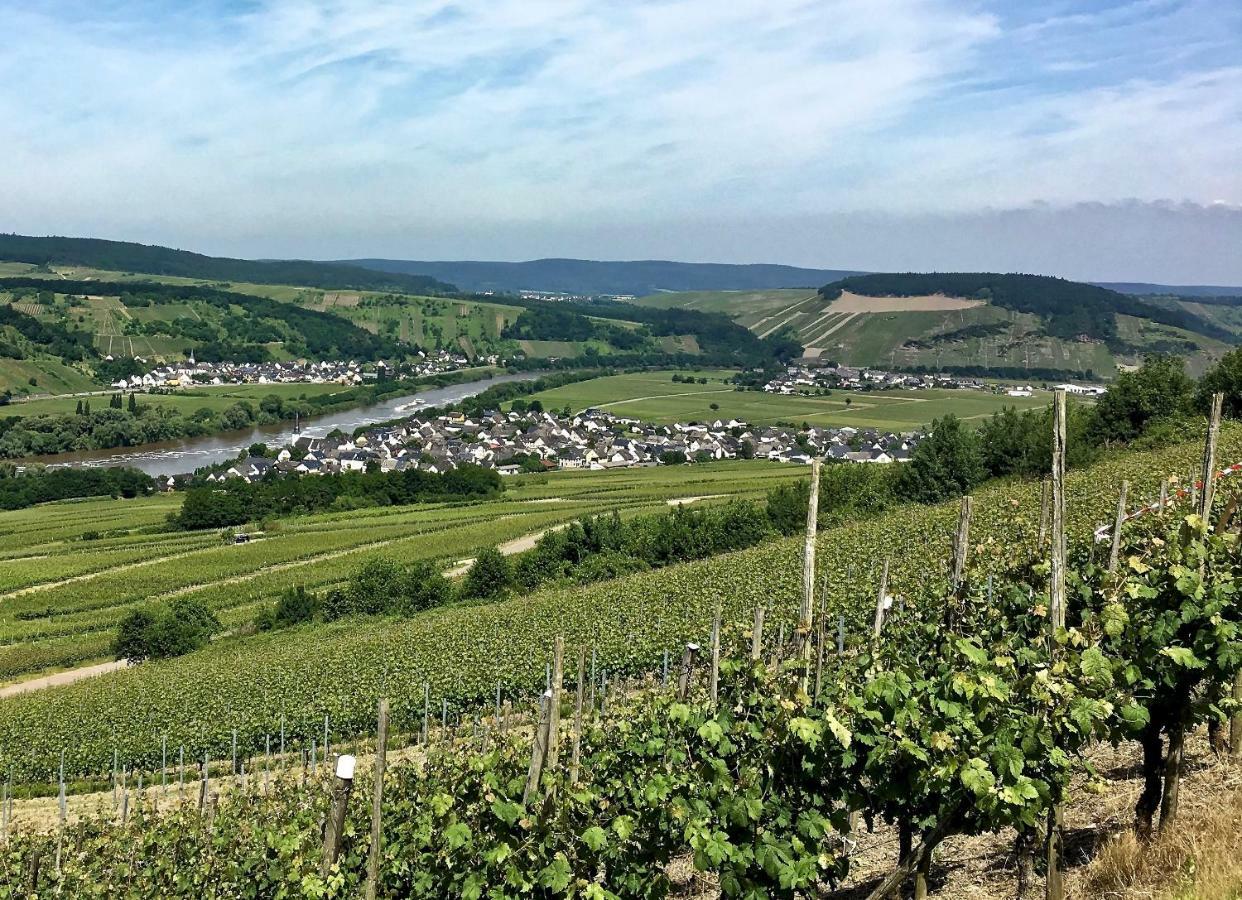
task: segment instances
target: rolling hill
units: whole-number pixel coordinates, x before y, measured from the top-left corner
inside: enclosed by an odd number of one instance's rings
[[[655,261],[604,261],[569,259],[543,259],[525,262],[445,261],[418,261],[375,259],[341,260],[346,265],[364,267],[390,273],[422,273],[457,285],[463,290],[474,292],[510,292],[529,291],[554,292],[578,295],[643,295],[667,291],[704,291],[812,287],[853,273],[849,271],[812,269],[766,264],[744,265]]]
[[[1212,301],[1192,297],[1138,298],[1094,285],[1041,276],[980,273],[847,275],[816,290],[782,290],[656,294],[638,300],[639,305],[721,312],[765,338],[790,333],[806,348],[806,357],[852,365],[949,370],[1005,377],[1105,377],[1155,351],[1186,356],[1190,370],[1200,372],[1242,337],[1242,307],[1226,300]]]
[[[289,284],[328,289],[392,290],[423,294],[454,292],[454,286],[408,270],[402,273],[386,272],[342,264],[297,260],[265,261],[215,257],[153,245],[87,238],[35,237],[0,233],[0,260],[25,263],[45,268],[60,266],[84,267],[119,272],[181,277],[220,282],[238,281],[259,284]]]

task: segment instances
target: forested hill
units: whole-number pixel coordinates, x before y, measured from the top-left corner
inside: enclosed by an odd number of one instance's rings
[[[59,237],[35,237],[0,233],[0,260],[22,262],[40,266],[77,266],[114,271],[194,278],[215,281],[266,284],[291,284],[317,288],[394,291],[421,294],[440,294],[454,291],[455,287],[414,271],[384,272],[352,265],[297,260],[263,261],[208,256],[160,246],[98,239]]]
[[[341,262],[391,273],[423,273],[459,286],[462,290],[476,292],[490,291],[510,293],[526,290],[586,295],[627,295],[642,296],[665,291],[742,290],[777,288],[809,288],[853,273],[845,270],[824,270],[765,264],[743,265],[675,262],[651,260],[637,261],[602,261],[571,259],[542,259],[524,262],[443,261],[435,262],[380,259],[355,259]]]
[[[1094,285],[1041,275],[982,273],[875,273],[838,279],[820,288],[819,293],[829,302],[845,292],[868,297],[910,297],[936,295],[981,300],[1002,308],[1039,316],[1048,335],[1066,339],[1083,336],[1113,344],[1118,340],[1116,314],[1133,316],[1229,342],[1236,342],[1235,333],[1185,309],[1158,306],[1138,298]]]

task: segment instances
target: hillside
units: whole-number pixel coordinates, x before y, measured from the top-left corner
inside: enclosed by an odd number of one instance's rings
[[[764,338],[788,332],[804,345],[808,357],[849,365],[941,369],[1016,378],[1108,377],[1122,365],[1136,365],[1147,352],[1176,353],[1185,357],[1192,372],[1201,372],[1242,336],[1242,310],[1225,298],[1137,298],[1098,286],[1041,276],[980,273],[854,275],[828,283],[817,291],[780,290],[659,294],[639,299],[638,305],[723,312]]]
[[[401,354],[395,337],[375,333],[328,312],[218,288],[148,282],[68,281],[34,277],[0,278],[0,391],[31,394],[91,389],[93,375],[106,384],[120,374],[132,374],[126,360],[177,361],[192,352],[200,360],[254,362],[295,358],[376,360]]]
[[[216,257],[153,245],[87,238],[47,237],[0,234],[0,260],[26,263],[44,268],[60,266],[79,266],[120,272],[185,277],[221,282],[240,281],[262,284],[292,284],[332,289],[398,290],[425,294],[451,292],[455,287],[410,270],[380,274],[375,270],[340,264],[298,260],[263,261]]]
[[[809,288],[852,273],[840,270],[822,270],[764,264],[744,265],[676,262],[652,260],[636,261],[605,261],[566,259],[543,259],[525,262],[447,261],[417,261],[378,259],[341,260],[344,264],[393,273],[422,273],[457,285],[463,290],[475,292],[508,292],[533,291],[588,295],[645,295],[663,291],[740,290],[791,287]]]

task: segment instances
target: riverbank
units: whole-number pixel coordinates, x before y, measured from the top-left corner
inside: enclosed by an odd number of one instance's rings
[[[418,400],[418,406],[433,406],[459,402],[498,384],[538,379],[540,373],[493,374],[497,369],[458,370],[471,378],[453,384],[434,386],[436,381],[459,373],[428,376],[428,387],[406,383],[400,391],[386,392],[383,398],[364,404],[351,404],[299,419],[296,432],[291,419],[188,437],[101,449],[22,457],[13,461],[21,465],[37,464],[52,467],[105,467],[128,466],[154,476],[187,474],[199,468],[233,459],[243,450],[257,442],[279,447],[290,443],[299,435],[323,436],[337,429],[349,433],[358,428],[386,422],[413,412],[409,405]]]

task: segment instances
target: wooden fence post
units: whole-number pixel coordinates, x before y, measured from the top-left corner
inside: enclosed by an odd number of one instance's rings
[[[815,590],[816,544],[820,474],[821,461],[815,458],[812,463],[811,480],[804,543],[802,596],[795,642],[795,651],[802,659],[804,666],[800,680],[802,691],[806,691],[809,673]]]
[[[1162,514],[1166,511],[1168,504],[1168,481],[1167,477],[1162,477],[1158,505],[1158,511]]]
[[[365,887],[365,900],[375,900],[377,893],[382,836],[381,824],[383,796],[383,782],[386,764],[386,747],[388,735],[388,725],[389,705],[387,699],[381,698],[378,703],[377,718],[377,738],[371,828],[371,838],[367,866],[367,879]]]
[[[1110,574],[1115,573],[1118,569],[1122,527],[1126,518],[1126,507],[1128,488],[1128,480],[1123,480],[1121,484],[1114,525],[1108,568]]]
[[[355,758],[348,755],[343,755],[338,759],[331,807],[324,829],[324,847],[321,865],[321,877],[326,880],[339,855],[349,796],[353,786]]]
[[[1223,393],[1213,393],[1207,438],[1206,438],[1201,472],[1202,487],[1198,512],[1206,524],[1209,517],[1213,500],[1216,471],[1216,456],[1223,402]]]
[[[1050,654],[1054,659],[1059,655],[1054,634],[1065,627],[1066,579],[1065,490],[1066,416],[1066,393],[1058,389],[1054,395],[1052,466],[1052,540],[1049,600]],[[1061,865],[1063,806],[1059,801],[1053,803],[1049,816],[1047,842],[1047,865],[1046,900],[1064,900],[1064,886]]]
[[[1231,721],[1230,734],[1230,751],[1232,756],[1236,758],[1242,758],[1242,710],[1234,714]],[[1232,699],[1242,705],[1242,668],[1235,675],[1232,691]]]
[[[678,689],[678,698],[684,700],[688,695],[693,673],[693,669],[699,653],[699,646],[694,643],[687,643],[684,651],[679,674]]]
[[[765,608],[760,606],[755,609],[751,640],[751,656],[752,660],[759,660],[762,655],[762,648],[765,612]]]

